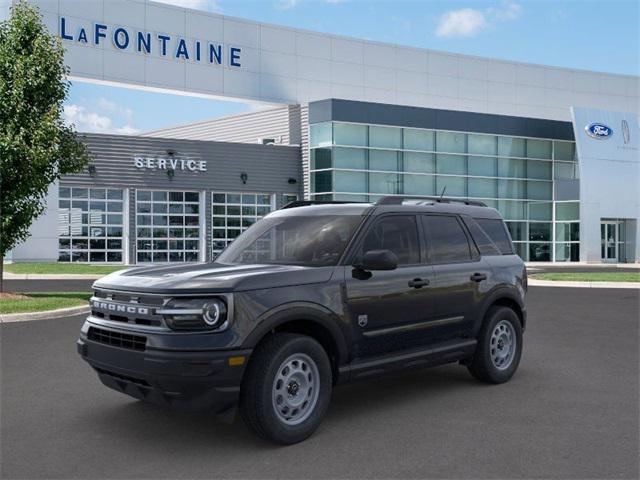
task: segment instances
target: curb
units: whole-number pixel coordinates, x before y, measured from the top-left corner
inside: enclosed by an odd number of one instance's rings
[[[81,305],[81,306],[58,309],[40,312],[29,312],[12,314],[0,315],[0,324],[26,321],[41,320],[45,320],[65,317],[87,313],[91,310],[89,305]]]
[[[108,274],[12,274],[5,271],[4,276],[4,280],[96,280]]]
[[[640,282],[598,282],[576,281],[560,281],[546,280],[528,279],[528,285],[536,287],[559,287],[582,288],[632,289],[640,289]]]

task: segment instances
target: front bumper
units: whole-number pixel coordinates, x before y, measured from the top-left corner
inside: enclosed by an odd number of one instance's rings
[[[77,343],[78,354],[94,368],[103,384],[113,389],[139,399],[160,405],[197,410],[207,410],[217,414],[223,414],[233,409],[238,401],[242,376],[252,350],[165,350],[148,347],[156,342],[147,341],[147,346],[143,351],[106,344],[90,339],[87,333],[88,328],[83,328]],[[230,365],[230,357],[245,357],[242,365]],[[145,339],[154,334],[144,332]],[[117,329],[109,329],[110,332],[119,333]]]

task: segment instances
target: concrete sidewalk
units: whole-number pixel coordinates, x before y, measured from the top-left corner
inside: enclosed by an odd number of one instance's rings
[[[603,281],[599,282],[587,281],[564,281],[542,280],[528,278],[528,286],[545,287],[560,287],[583,288],[595,288],[636,289],[640,289],[640,282],[607,282]]]
[[[107,275],[108,274],[16,274],[5,272],[3,276],[4,280],[95,280]]]

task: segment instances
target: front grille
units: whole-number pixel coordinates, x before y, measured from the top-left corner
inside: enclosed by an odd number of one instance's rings
[[[137,335],[128,334],[106,330],[94,327],[90,327],[88,333],[88,339],[100,343],[121,348],[139,351],[144,351],[146,347],[146,337]]]
[[[95,317],[117,322],[161,328],[164,327],[164,321],[162,316],[155,314],[156,309],[162,307],[167,299],[161,297],[141,294],[112,292],[113,291],[95,290],[94,297],[90,300],[91,308],[91,315]]]

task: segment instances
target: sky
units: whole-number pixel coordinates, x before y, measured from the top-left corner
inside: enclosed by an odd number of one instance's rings
[[[161,0],[166,3],[269,23],[390,43],[500,59],[624,74],[640,75],[640,3],[636,0],[621,1],[597,0],[550,1],[544,0],[450,1],[300,0]],[[73,123],[78,131],[106,133],[132,134],[173,125],[233,114],[265,107],[256,104],[212,100],[98,85],[74,81],[65,105],[65,115],[68,122]]]

